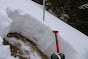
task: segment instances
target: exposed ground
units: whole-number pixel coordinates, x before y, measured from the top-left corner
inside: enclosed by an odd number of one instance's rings
[[[3,44],[6,45],[10,45],[11,53],[12,56],[17,57],[20,59],[32,59],[30,57],[30,53],[36,53],[37,55],[38,56],[42,59],[49,59],[45,54],[36,47],[36,44],[26,38],[21,35],[17,33],[10,33],[7,35],[8,36],[4,38],[4,40]],[[31,46],[31,49],[27,50],[22,49],[21,46],[23,44],[28,47],[30,48]],[[11,42],[11,38],[16,38],[16,40]],[[22,44],[18,41],[24,42]],[[14,42],[17,41],[19,43]],[[37,58],[36,57],[36,59],[37,59]]]

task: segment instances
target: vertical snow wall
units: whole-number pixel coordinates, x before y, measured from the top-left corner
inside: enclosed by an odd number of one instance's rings
[[[10,31],[11,32],[16,32],[21,34],[26,37],[30,40],[34,42],[41,51],[43,51],[50,59],[51,54],[56,53],[56,48],[55,37],[51,29],[47,26],[46,26],[38,20],[31,16],[31,15],[24,13],[20,10],[15,10],[13,11],[9,9],[7,9],[7,11],[8,17],[12,19],[13,21]],[[76,59],[77,57],[77,51],[73,48],[72,47],[70,44],[63,40],[63,38],[62,38],[58,35],[59,42],[60,46],[60,51],[65,54],[66,58],[67,59]]]
[[[12,20],[9,18],[8,17],[5,11],[1,11],[0,9],[0,59],[15,59],[12,55],[11,57],[10,46],[8,45],[3,45],[3,37],[5,37],[9,32],[11,26]]]
[[[5,11],[0,11],[0,37],[3,37],[7,35],[10,29],[10,28],[12,21],[9,17],[8,19],[7,13],[6,15]]]

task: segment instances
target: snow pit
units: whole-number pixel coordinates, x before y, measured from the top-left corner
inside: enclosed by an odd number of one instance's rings
[[[58,39],[60,46],[60,52],[65,54],[66,58],[67,59],[88,59],[88,36],[85,35],[72,27],[62,21],[49,13],[49,12],[46,11],[45,22],[42,21],[42,10],[43,10],[39,5],[35,3],[30,0],[1,0],[0,5],[0,10],[3,9],[1,10],[5,10],[9,7],[13,8],[11,9],[13,10],[8,9],[7,12],[7,14],[13,21],[10,31],[11,32],[16,32],[21,34],[25,37],[29,39],[34,42],[41,51],[43,51],[50,59],[51,54],[56,52],[55,40],[54,33],[53,35],[52,30],[57,30],[61,32],[58,35]],[[21,10],[24,11],[24,12],[19,11]],[[27,13],[24,13],[25,11]],[[20,10],[18,10],[19,8]]]
[[[51,29],[47,26],[42,23],[35,18],[30,15],[31,14],[24,13],[20,10],[13,10],[7,9],[7,11],[8,17],[12,19],[13,21],[10,31],[11,32],[16,32],[21,34],[25,37],[29,39],[35,43],[40,50],[50,58],[51,54],[56,53],[56,49],[55,40],[54,33],[53,35],[52,29]],[[66,57],[66,59],[75,59],[77,54],[77,51],[67,42],[61,37],[58,35],[58,37],[60,45],[60,52],[64,53]]]

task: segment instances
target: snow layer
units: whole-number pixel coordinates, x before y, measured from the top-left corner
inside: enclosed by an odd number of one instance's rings
[[[43,16],[42,11],[43,11],[41,7],[35,3],[30,0],[1,0],[0,7],[1,9],[5,10],[7,7],[8,6],[12,8],[13,10],[13,11],[7,10],[8,16],[15,21],[13,23],[11,29],[12,32],[19,32],[20,34],[22,33],[25,37],[29,38],[34,42],[35,42],[40,49],[47,55],[50,57],[51,54],[55,52],[56,52],[55,48],[55,44],[54,33],[53,35],[52,30],[56,30],[60,31],[58,35],[59,42],[60,46],[60,52],[64,53],[66,57],[66,59],[88,59],[88,37],[82,33],[68,25],[57,18],[46,11],[46,15],[45,18],[46,16],[44,23],[42,20],[42,14]],[[19,9],[29,14],[25,14],[20,11],[15,10],[15,12],[14,9]]]

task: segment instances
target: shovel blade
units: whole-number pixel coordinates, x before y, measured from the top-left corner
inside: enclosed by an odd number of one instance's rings
[[[57,34],[59,31],[53,31],[53,33]]]

